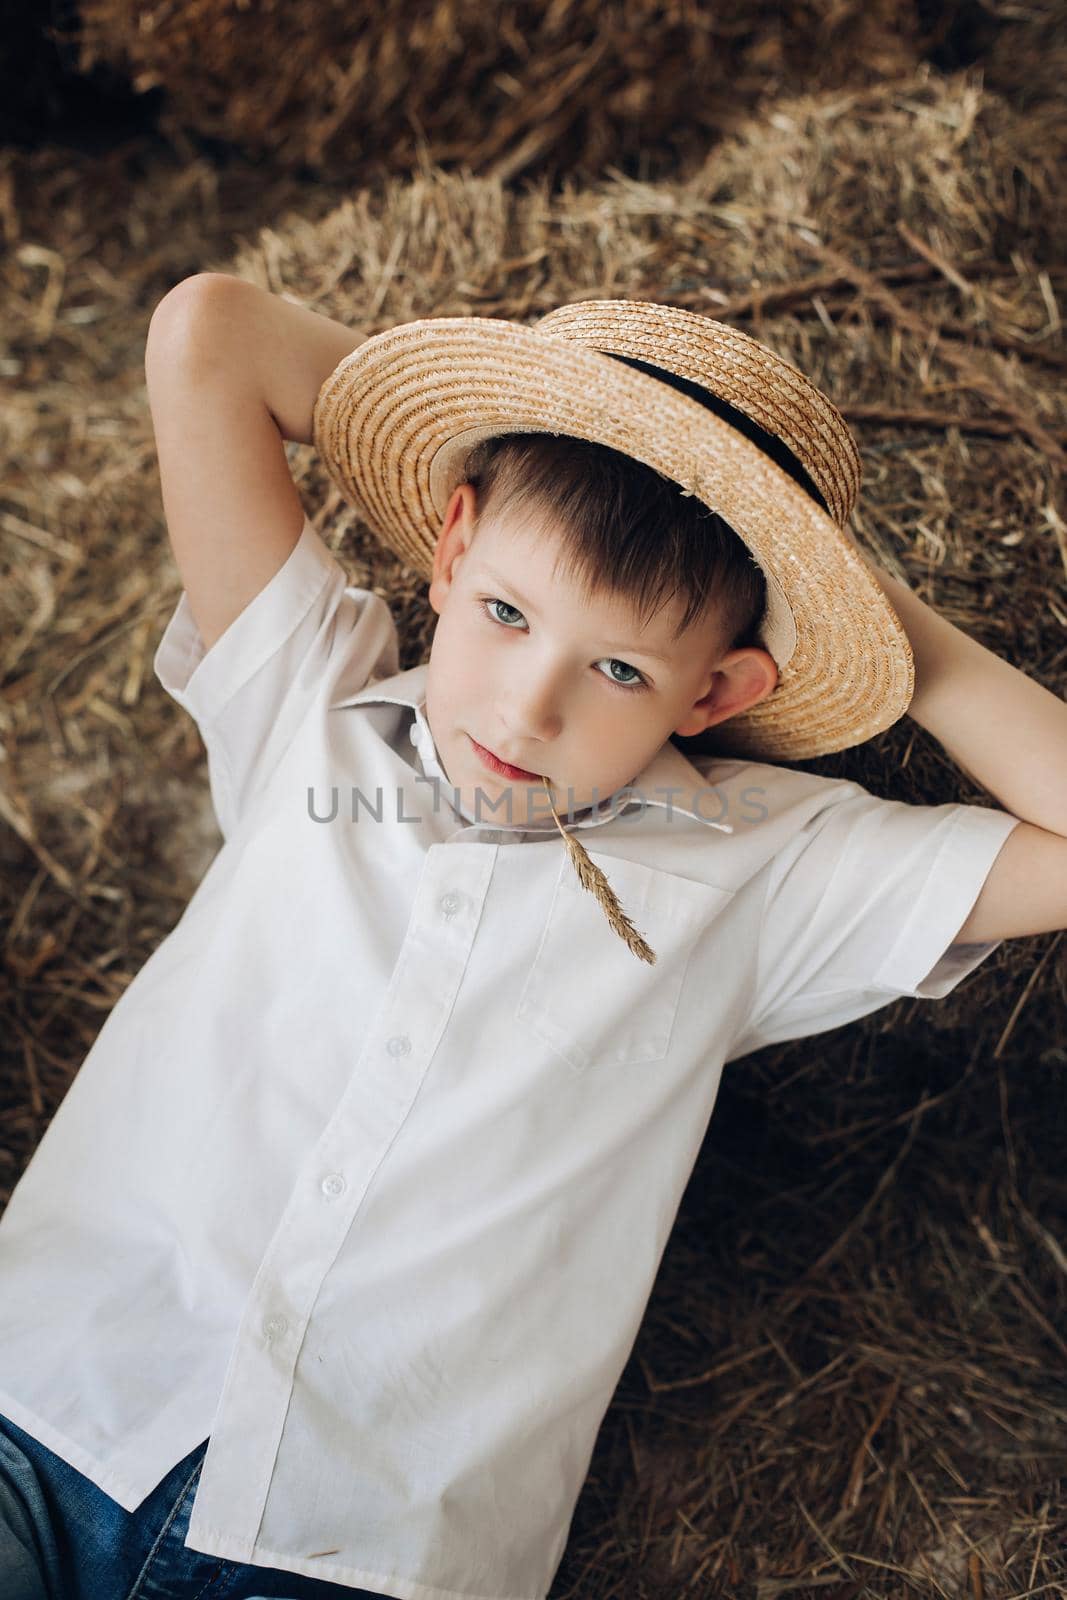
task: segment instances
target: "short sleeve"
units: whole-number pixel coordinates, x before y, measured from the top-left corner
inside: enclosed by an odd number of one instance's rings
[[[926,807],[878,798],[857,784],[844,783],[837,795],[802,828],[771,862],[757,961],[758,970],[752,1011],[744,1032],[732,1045],[729,1060],[769,1044],[807,1036],[853,1021],[903,996],[940,1000],[1002,943],[953,944],[999,852],[1019,819],[1003,810],[955,803]]]
[[[196,722],[206,747],[212,800],[221,833],[228,839],[254,791],[268,779],[313,703],[335,684],[339,693],[355,693],[373,679],[397,672],[399,638],[386,602],[369,591],[346,586],[346,573],[306,517],[300,539],[283,565],[206,652],[184,590],[165,629],[153,661],[154,672],[165,690]]]

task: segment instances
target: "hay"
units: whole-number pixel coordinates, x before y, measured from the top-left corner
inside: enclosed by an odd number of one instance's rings
[[[729,320],[768,342],[832,394],[859,436],[865,477],[854,528],[875,557],[968,631],[1063,695],[1067,660],[1067,536],[1055,469],[1066,444],[1063,231],[1055,182],[1066,136],[1047,104],[1009,105],[970,71],[944,80],[924,70],[899,84],[781,100],[764,119],[742,125],[687,178],[649,184],[622,177],[513,194],[496,181],[431,170],[361,192],[302,187],[234,157],[228,166],[135,144],[89,163],[67,152],[0,155],[2,376],[9,386],[0,422],[0,534],[4,558],[2,744],[4,946],[0,1199],[5,1202],[110,1008],[179,915],[216,845],[198,735],[151,677],[151,656],[180,589],[166,541],[142,365],[148,315],[166,287],[195,269],[231,270],[370,332],[410,316],[475,312],[531,319],[559,301],[609,293],[666,299]],[[1067,1189],[1063,1176],[1067,985],[1062,935],[1007,943],[951,998],[937,1005],[905,1001],[845,1029],[760,1052],[729,1070],[632,1356],[606,1418],[553,1595],[595,1600],[616,1596],[1021,1596],[1066,1593]],[[423,583],[366,537],[307,446],[288,447],[305,505],[356,581],[388,596],[402,632],[402,667],[425,659],[433,626]],[[907,718],[870,744],[807,764],[907,801],[990,800]]]
[[[910,73],[922,57],[924,34],[920,6],[895,0],[735,0],[706,7],[684,0],[530,0],[490,7],[481,0],[416,0],[402,7],[300,0],[249,7],[220,0],[165,0],[147,7],[117,0],[80,0],[82,70],[101,63],[129,74],[135,88],[166,90],[165,125],[228,141],[292,167],[364,179],[370,166],[406,172],[419,157],[508,180],[521,173],[582,168],[588,175],[611,163],[641,162],[645,177],[673,169],[679,160],[699,156],[765,95],[873,82]]]

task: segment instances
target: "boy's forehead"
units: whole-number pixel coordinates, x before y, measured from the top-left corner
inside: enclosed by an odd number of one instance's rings
[[[479,527],[471,548],[476,574],[500,582],[525,599],[530,608],[542,614],[558,614],[564,607],[582,617],[583,629],[655,655],[669,665],[689,658],[694,635],[706,633],[708,619],[701,619],[677,639],[674,633],[684,611],[684,596],[671,596],[645,618],[636,600],[606,584],[590,592],[583,574],[570,570],[559,521],[531,506],[513,505],[498,519],[487,517]]]

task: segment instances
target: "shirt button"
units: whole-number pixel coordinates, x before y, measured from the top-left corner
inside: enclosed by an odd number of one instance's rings
[[[287,1331],[288,1325],[287,1321],[283,1316],[277,1315],[266,1319],[263,1325],[263,1330],[269,1340],[275,1337],[279,1337]]]
[[[446,917],[452,917],[461,906],[463,901],[462,895],[454,891],[450,891],[441,896],[439,903],[441,909]]]
[[[322,1193],[328,1197],[334,1197],[339,1195],[347,1188],[343,1176],[337,1173],[328,1174],[322,1181],[321,1186]]]
[[[411,1048],[411,1044],[410,1040],[407,1036],[401,1035],[399,1036],[394,1036],[387,1041],[386,1049],[390,1055],[397,1056],[407,1054]]]

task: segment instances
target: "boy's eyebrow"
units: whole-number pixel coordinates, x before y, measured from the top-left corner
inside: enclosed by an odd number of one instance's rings
[[[521,595],[510,580],[483,564],[481,572],[502,588],[511,592],[522,609],[538,617],[537,609]],[[672,665],[672,658],[639,643],[621,643],[608,642],[608,649],[644,655],[666,666]]]

